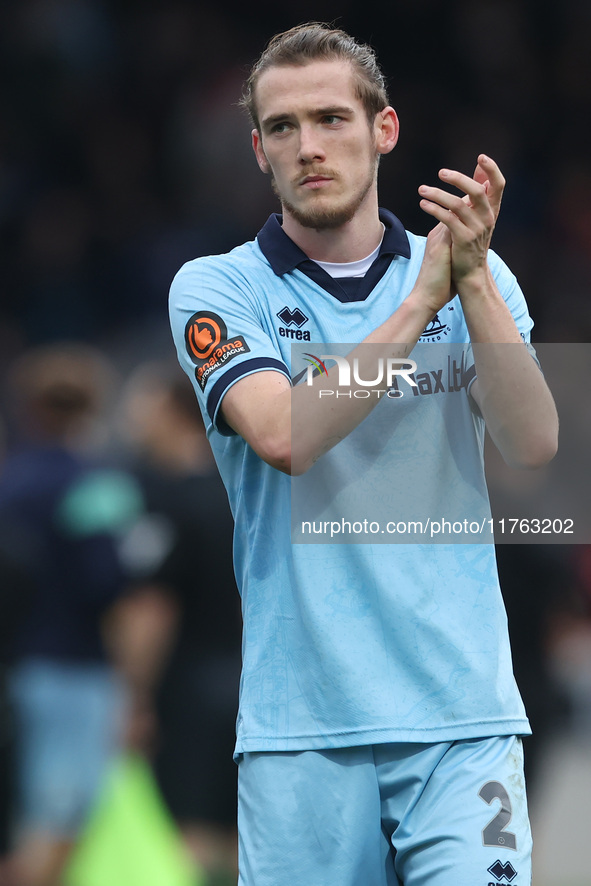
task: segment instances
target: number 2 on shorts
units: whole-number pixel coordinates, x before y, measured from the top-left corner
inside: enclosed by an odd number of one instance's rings
[[[504,829],[510,823],[512,816],[512,807],[510,797],[501,783],[494,781],[489,781],[479,790],[479,796],[489,805],[496,799],[500,800],[501,804],[500,810],[482,831],[483,845],[488,846],[502,847],[508,849],[516,850],[517,846],[515,834]]]

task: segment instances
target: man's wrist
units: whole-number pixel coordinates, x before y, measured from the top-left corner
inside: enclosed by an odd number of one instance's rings
[[[488,265],[474,270],[458,279],[454,279],[454,284],[460,299],[481,299],[488,296],[499,297],[500,295],[496,286]]]
[[[421,330],[430,323],[438,312],[442,309],[443,305],[438,299],[429,296],[423,287],[415,286],[411,291],[403,303],[401,307],[405,309],[408,319],[422,325]]]

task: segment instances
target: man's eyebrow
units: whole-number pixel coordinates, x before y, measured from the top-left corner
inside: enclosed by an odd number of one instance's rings
[[[261,125],[263,128],[267,128],[277,123],[289,120],[293,116],[286,112],[287,113],[280,113],[266,117],[261,120]]]
[[[344,106],[331,106],[323,108],[318,108],[313,110],[312,114],[316,116],[324,116],[344,114],[350,114],[354,113],[354,109],[350,107]]]
[[[314,117],[345,114],[349,115],[354,113],[354,109],[347,106],[330,106],[311,109],[307,114]],[[288,112],[271,115],[264,118],[261,122],[262,128],[267,128],[277,123],[289,120],[294,116]]]

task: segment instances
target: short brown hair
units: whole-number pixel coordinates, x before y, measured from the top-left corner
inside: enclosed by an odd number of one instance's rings
[[[374,50],[368,45],[357,43],[349,34],[326,23],[308,22],[294,27],[271,38],[265,49],[253,66],[244,86],[241,104],[248,112],[255,127],[260,130],[255,98],[256,85],[261,74],[272,67],[278,66],[301,65],[320,60],[342,60],[351,62],[355,75],[355,87],[357,96],[363,104],[371,124],[375,116],[389,104],[385,79],[377,61]]]

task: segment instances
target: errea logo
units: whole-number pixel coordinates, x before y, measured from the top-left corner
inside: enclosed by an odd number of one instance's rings
[[[517,875],[517,872],[510,862],[504,863],[498,860],[486,870],[498,880],[505,880],[509,883],[513,881]]]
[[[279,332],[280,336],[299,340],[310,341],[310,332],[302,330],[301,327],[307,323],[309,319],[298,306],[292,311],[287,305],[277,313],[277,317],[281,320],[284,326],[279,327]]]

